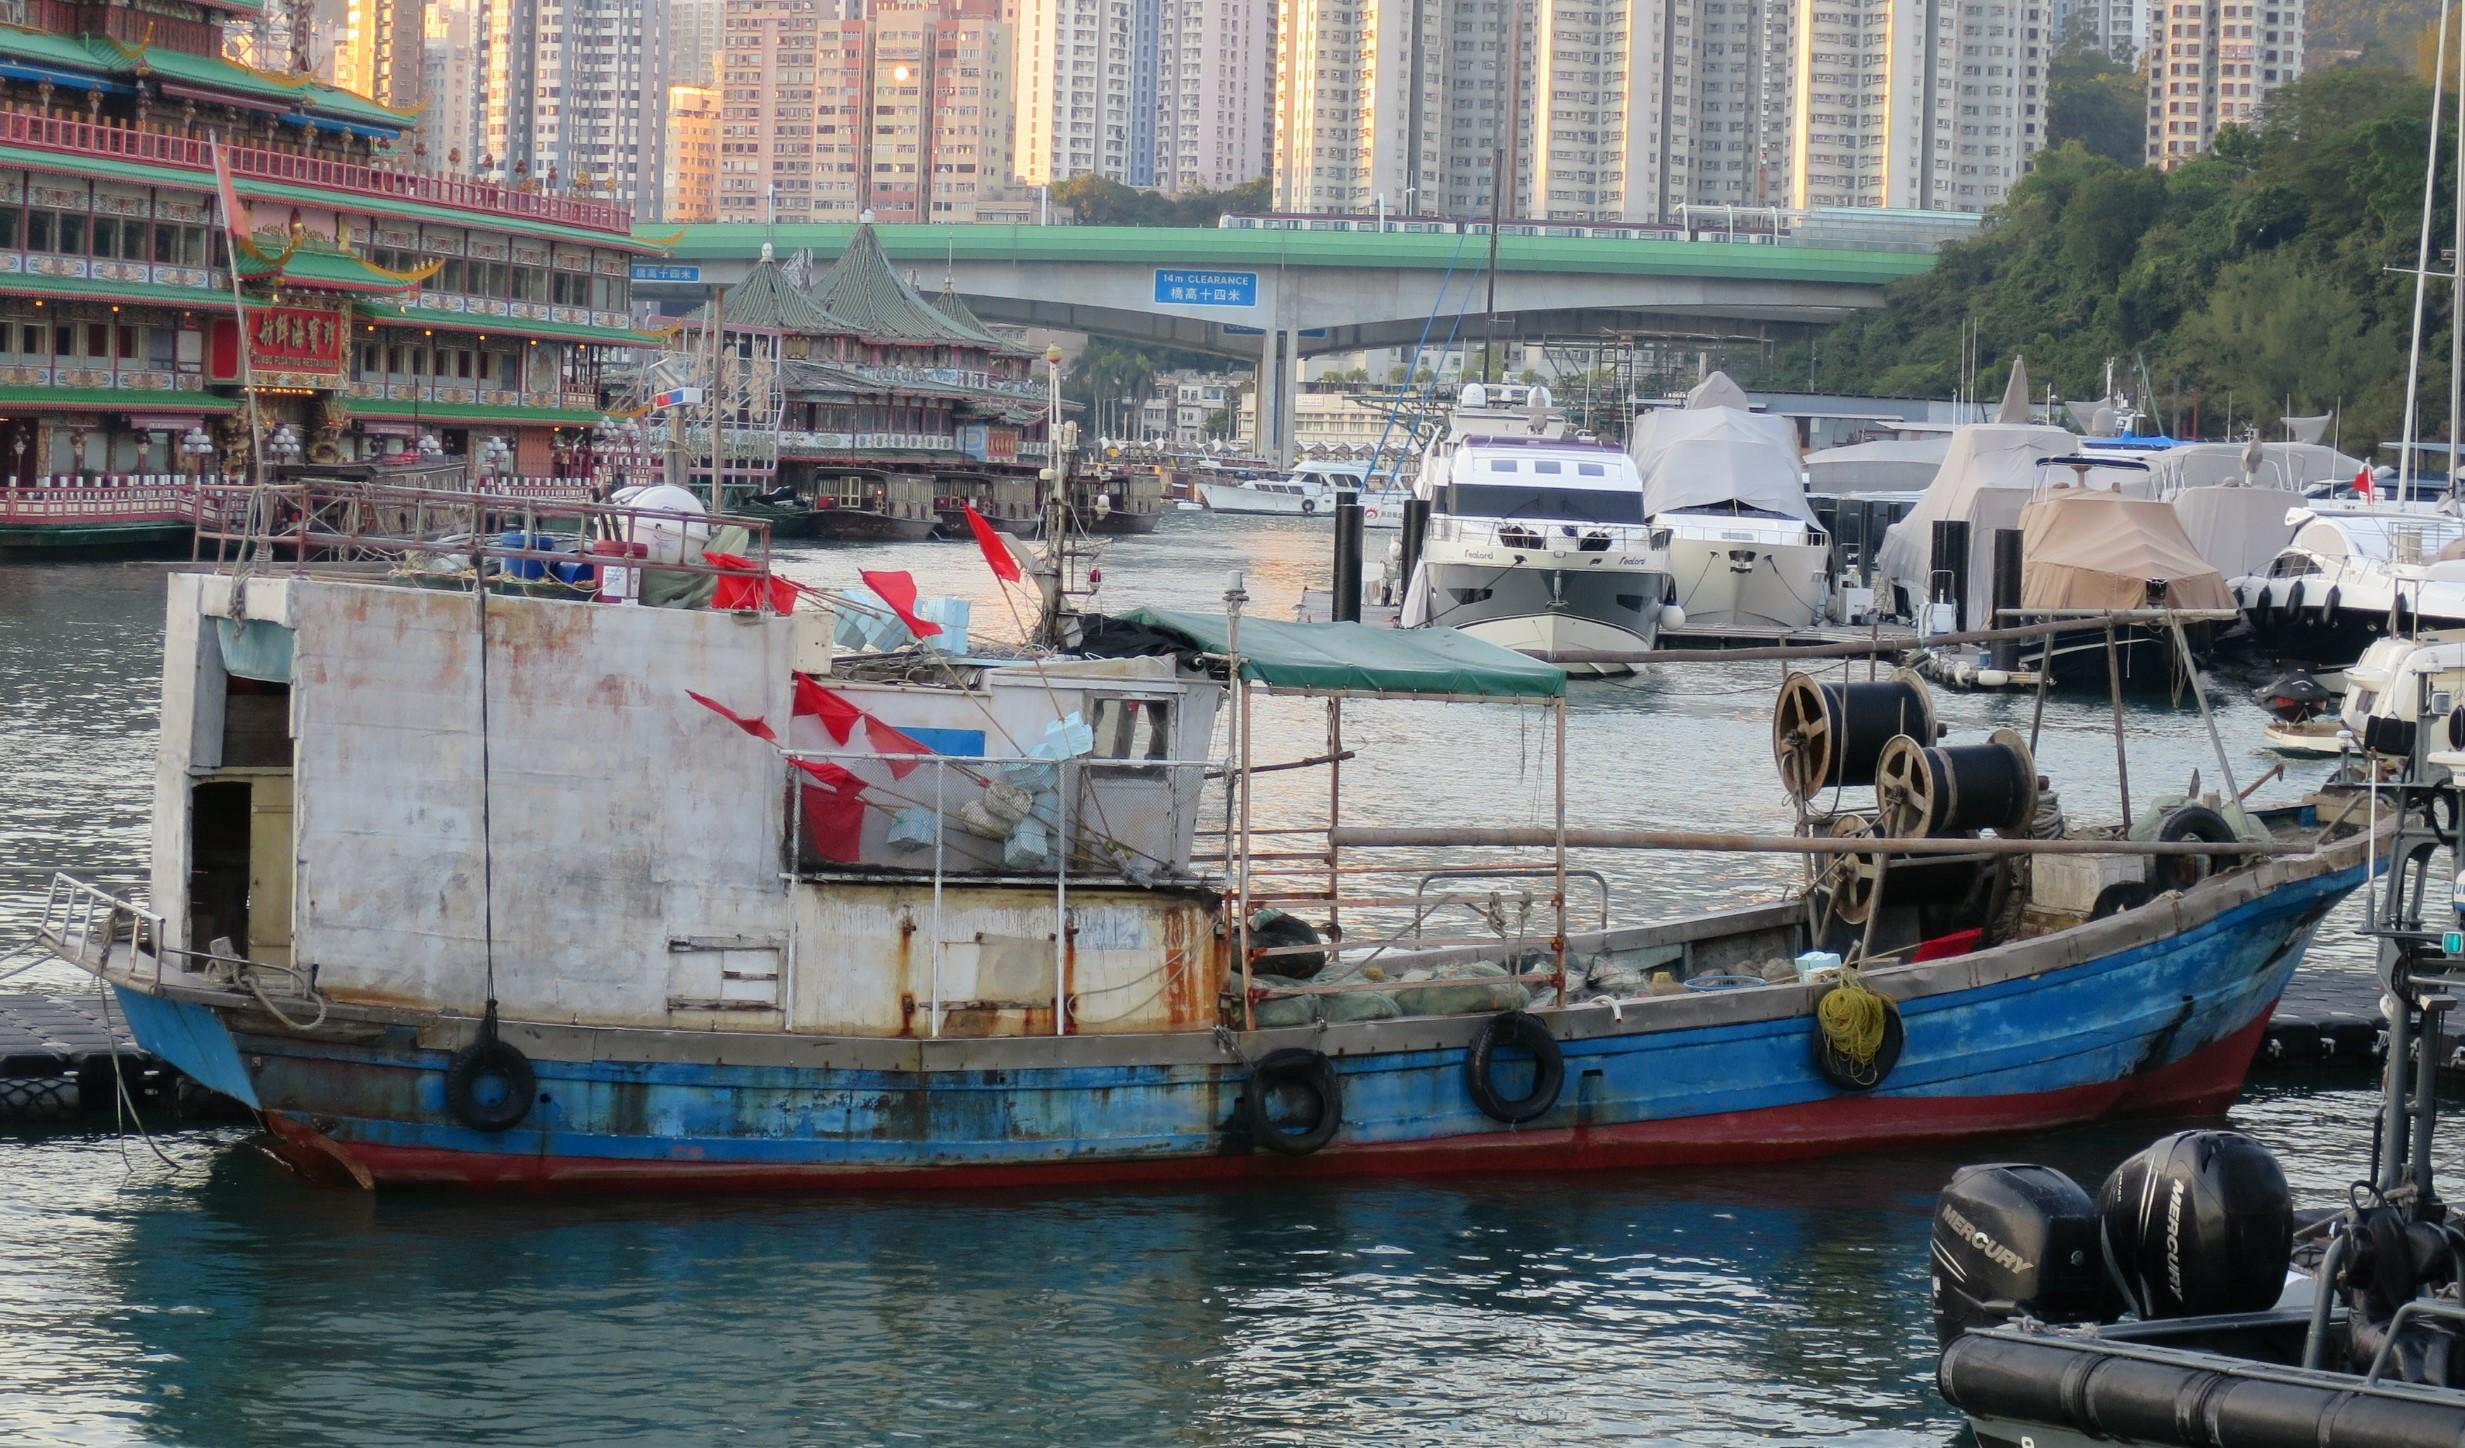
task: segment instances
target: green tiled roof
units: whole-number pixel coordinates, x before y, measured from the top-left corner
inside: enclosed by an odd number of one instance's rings
[[[261,234],[257,243],[262,259],[240,254],[237,264],[240,275],[251,280],[277,276],[280,282],[318,289],[364,293],[397,294],[416,288],[425,277],[422,273],[399,273],[374,265],[356,254],[320,238],[303,237],[294,246],[272,238],[270,234]],[[433,266],[424,274],[433,275]]]
[[[622,251],[654,253],[662,249],[658,244],[621,234],[481,210],[460,208],[241,177],[234,178],[242,197],[317,206],[358,214],[382,215],[468,226],[520,236],[556,239]],[[17,146],[0,145],[0,164],[75,176],[125,180],[139,184],[210,192],[213,188],[212,173]]]
[[[306,111],[400,132],[414,125],[417,117],[401,114],[368,98],[314,81],[260,72],[217,57],[197,55],[155,45],[129,46],[107,37],[74,37],[12,25],[0,25],[0,53],[45,65],[107,77],[161,76],[186,85],[262,100],[281,101]]]
[[[765,329],[797,334],[844,334],[857,329],[831,315],[824,306],[796,287],[766,248],[744,279],[726,290],[723,296],[723,324],[729,326]],[[706,319],[710,304],[706,302],[686,315],[689,321],[699,323]]]
[[[605,414],[595,409],[541,408],[479,404],[424,402],[395,399],[367,399],[352,397],[346,403],[353,416],[412,418],[436,422],[504,422],[567,426],[589,425],[599,422]]]
[[[812,284],[812,294],[826,312],[841,321],[843,329],[871,339],[984,346],[987,340],[969,334],[925,301],[892,269],[869,223],[859,222],[838,260]]]
[[[1037,355],[1016,341],[995,331],[978,317],[946,278],[944,289],[930,304],[963,331],[977,335],[989,346],[1006,353],[1023,356]]]
[[[666,339],[655,334],[620,329],[454,312],[403,305],[389,301],[363,301],[354,304],[358,316],[386,325],[410,325],[469,332],[545,338],[603,345],[646,347],[663,345]]]
[[[238,399],[206,393],[157,390],[27,385],[0,385],[0,409],[89,409],[146,412],[230,412],[238,409]]]
[[[231,307],[234,299],[227,290],[167,284],[0,273],[0,293],[77,300],[125,301],[164,306]]]

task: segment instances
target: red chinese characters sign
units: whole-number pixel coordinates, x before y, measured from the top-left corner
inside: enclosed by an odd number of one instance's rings
[[[257,370],[340,373],[347,332],[337,312],[301,307],[270,307],[251,312],[247,318],[251,363]]]
[[[244,322],[249,370],[259,387],[329,388],[340,386],[349,334],[347,322],[339,310],[292,306],[250,308]],[[241,381],[238,353],[240,330],[231,319],[219,319],[214,326],[209,370],[216,381]]]

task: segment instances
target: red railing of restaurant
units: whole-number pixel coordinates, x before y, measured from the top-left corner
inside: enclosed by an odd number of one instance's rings
[[[262,149],[244,145],[226,146],[236,176],[543,220],[629,236],[630,210],[617,204]],[[112,125],[15,111],[0,113],[0,143],[210,171],[211,159],[207,141]]]
[[[187,479],[174,476],[134,475],[76,483],[45,479],[31,485],[0,484],[0,523],[70,526],[109,523],[213,521],[206,517],[224,497],[246,490],[245,479],[225,479],[202,490]],[[584,477],[482,478],[477,493],[516,502],[581,503],[592,497],[592,482]]]

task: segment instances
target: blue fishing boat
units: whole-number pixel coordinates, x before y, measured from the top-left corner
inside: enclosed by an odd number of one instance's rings
[[[304,558],[170,578],[151,892],[141,903],[59,876],[43,929],[54,950],[104,979],[143,1046],[257,1112],[286,1160],[333,1181],[543,1187],[950,1186],[1589,1167],[1794,1157],[2051,1126],[2125,1111],[2212,1112],[2238,1092],[2271,1010],[2323,916],[2364,878],[2381,822],[2353,792],[2145,841],[2046,828],[2034,795],[2001,797],[1990,823],[1918,800],[1919,832],[1887,798],[1850,833],[1731,838],[1590,828],[1567,820],[1565,674],[1457,632],[1274,623],[1227,611],[1072,619],[1069,648],[987,657],[922,638],[882,653],[834,654],[828,616],[777,611],[778,590],[734,587],[735,608],[641,605],[685,588],[499,592],[545,540],[475,516],[449,522],[480,545],[462,590]],[[1265,694],[1321,699],[1337,742],[1348,699],[1500,700],[1538,711],[1560,762],[1552,823],[1436,834],[1329,823],[1308,849],[1259,848],[1249,715]],[[1637,926],[1569,919],[1570,851],[1705,846],[1813,855],[1836,865],[1788,899]],[[1834,791],[1876,784],[1875,695],[1892,685],[1818,687],[1779,751],[1784,775]],[[730,573],[696,557],[710,519],[577,505],[577,534],[656,537],[653,568]],[[1429,927],[1451,868],[1524,905],[1453,938]],[[1341,744],[1306,765],[1340,803]]]

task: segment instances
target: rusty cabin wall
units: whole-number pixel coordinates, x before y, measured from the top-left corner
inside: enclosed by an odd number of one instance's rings
[[[693,689],[752,717],[787,718],[790,634],[784,619],[499,597],[488,601],[488,772],[496,992],[507,1014],[621,1024],[667,1024],[674,938],[784,939],[788,910],[782,871],[783,769],[774,750],[685,696]],[[480,663],[472,595],[299,579],[292,583],[299,853],[296,959],[319,965],[321,985],[341,999],[477,1011],[485,998],[481,826]]]

